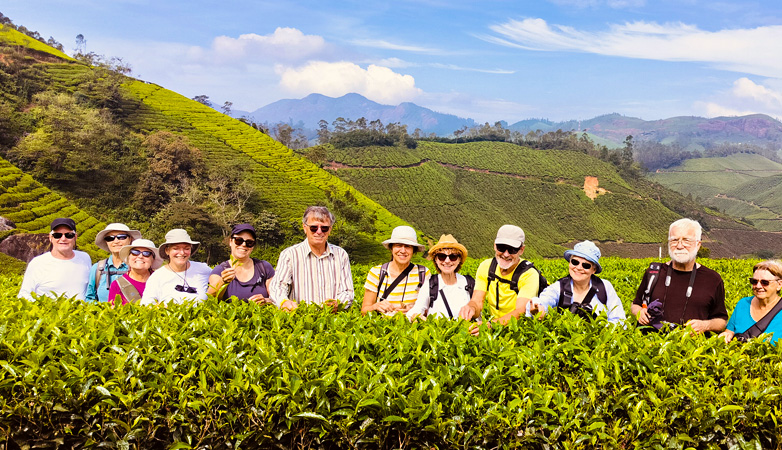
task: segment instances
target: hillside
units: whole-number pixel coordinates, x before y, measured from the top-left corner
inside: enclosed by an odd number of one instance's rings
[[[680,216],[655,198],[639,185],[632,185],[620,177],[612,165],[578,152],[553,150],[547,151],[532,150],[507,143],[485,142],[454,144],[420,142],[417,148],[382,147],[335,149],[330,146],[321,147],[330,170],[430,236],[451,232],[466,245],[472,254],[486,256],[492,251],[490,245],[499,226],[505,223],[516,223],[524,229],[528,237],[528,254],[553,257],[561,254],[567,244],[577,240],[590,239],[621,244],[638,243],[656,244],[663,241],[669,223]],[[733,222],[712,216],[705,219],[708,225],[736,228]]]
[[[782,165],[759,155],[751,154],[737,154],[725,157],[688,159],[683,164],[651,174],[652,179],[674,190],[698,199],[704,204],[736,217],[742,217],[749,220],[759,229],[769,231],[782,231],[782,173]]]

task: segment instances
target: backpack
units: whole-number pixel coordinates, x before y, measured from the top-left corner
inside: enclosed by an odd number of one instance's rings
[[[388,268],[389,262],[382,264],[381,267],[378,282],[378,292],[377,301],[381,301],[386,299],[385,295],[381,297],[380,292],[381,287],[383,282],[385,278],[388,274]],[[424,283],[426,271],[427,270],[425,266],[417,264],[414,265],[418,270],[419,276],[418,291]],[[394,283],[388,290],[389,292],[383,293],[388,295],[396,286]]]
[[[510,280],[500,277],[496,275],[496,269],[498,264],[496,258],[491,259],[487,281],[487,291],[491,283],[496,280],[497,282],[496,292],[497,309],[499,309],[499,303],[500,299],[499,290],[499,283],[501,282],[509,284],[511,289],[518,295],[519,291],[518,285],[518,281],[525,272],[533,268],[538,272],[538,277],[539,285],[537,295],[538,295],[549,285],[546,279],[537,269],[532,262],[523,259],[517,266],[513,272]]]
[[[605,285],[602,279],[593,274],[591,277],[592,284],[582,303],[572,303],[573,294],[571,284],[572,279],[569,275],[559,280],[560,288],[560,294],[557,306],[559,308],[567,309],[575,313],[579,313],[581,309],[585,309],[589,313],[594,315],[590,303],[593,296],[597,295],[598,299],[603,305],[607,305],[607,294],[605,289]]]
[[[97,267],[95,283],[96,293],[100,285],[100,281],[104,272],[109,272],[109,282],[111,274],[118,275],[122,275],[128,272],[128,270],[119,270],[113,273],[109,267],[108,271],[107,269],[109,258],[107,258],[99,261]],[[107,286],[107,290],[109,290],[110,286]],[[112,283],[108,283],[109,285]]]
[[[265,286],[265,283],[268,278],[268,275],[263,264],[263,260],[252,258],[254,269],[259,275],[258,279],[254,286],[258,285]],[[229,259],[229,261],[224,261],[218,265],[224,270],[231,268],[231,264]]]
[[[431,274],[429,282],[429,304],[427,310],[432,308],[440,290],[439,287],[439,276],[436,274]],[[474,291],[475,280],[472,276],[464,275],[467,282],[465,289],[471,298]],[[442,294],[443,300],[450,318],[454,317],[444,293]]]

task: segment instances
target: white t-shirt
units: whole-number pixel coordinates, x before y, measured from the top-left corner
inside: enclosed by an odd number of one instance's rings
[[[424,315],[425,313],[429,316],[436,314],[440,314],[446,317],[458,318],[460,309],[470,301],[470,294],[466,291],[467,284],[467,280],[463,275],[456,273],[457,280],[454,285],[447,285],[444,283],[441,275],[431,275],[438,277],[438,288],[442,291],[438,293],[432,308],[429,308],[430,278],[428,275],[420,290],[416,302],[412,308],[407,312],[407,316],[411,319],[418,315]],[[451,315],[447,312],[450,307]],[[448,308],[445,305],[447,300]]]
[[[92,263],[89,254],[74,249],[74,257],[67,260],[55,258],[49,251],[32,259],[27,266],[18,297],[34,300],[31,294],[58,296],[62,294],[68,297],[75,297],[81,300],[85,300],[85,292],[88,282]]]
[[[212,269],[205,263],[190,261],[190,265],[187,270],[180,272],[174,272],[169,266],[165,266],[155,271],[147,281],[140,305],[151,305],[160,302],[166,303],[170,301],[177,303],[182,303],[186,301],[201,301],[207,298],[206,292],[208,284],[208,279]],[[196,289],[196,293],[181,292],[176,290],[176,286],[188,286]]]

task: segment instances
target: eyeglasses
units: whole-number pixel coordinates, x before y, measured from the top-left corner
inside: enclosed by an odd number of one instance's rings
[[[193,294],[197,293],[197,291],[195,287],[188,286],[182,285],[176,285],[174,289],[179,292],[190,293],[188,294]]]
[[[456,261],[460,258],[460,254],[449,254],[439,253],[435,255],[436,259],[440,261],[440,262],[444,262],[446,259],[450,259],[450,261]]]
[[[512,255],[516,254],[520,251],[521,247],[513,247],[509,245],[503,244],[495,244],[496,248],[496,249],[499,253],[503,253],[507,252]]]
[[[76,236],[76,232],[68,232],[64,233],[58,232],[50,232],[51,236],[55,239],[59,239],[63,237],[63,236],[67,239],[72,239]]]
[[[129,251],[132,255],[136,256],[143,255],[141,256],[148,257],[152,256],[155,254],[151,251],[147,250],[132,249]]]
[[[256,241],[252,239],[246,239],[236,236],[232,237],[232,238],[236,246],[240,246],[243,244],[248,248],[252,248],[256,245]]]
[[[780,281],[777,279],[771,280],[761,279],[749,278],[749,282],[751,286],[755,287],[759,282],[762,287],[768,287],[771,282],[774,281]]]
[[[673,246],[674,247],[678,245],[680,243],[685,247],[692,247],[698,241],[696,240],[682,237],[680,238],[671,238],[668,240],[669,246]]]
[[[319,227],[322,233],[328,233],[331,227],[329,226],[319,225],[321,226],[315,225],[307,225],[312,233],[317,233]]]
[[[115,240],[115,239],[120,240],[125,240],[129,238],[129,234],[119,234],[115,235],[108,235],[104,237],[104,241],[109,242],[111,242]]]
[[[584,268],[582,269],[588,270],[592,268],[592,263],[586,262],[582,262],[574,258],[570,260],[570,264],[575,267],[577,267],[580,265]]]

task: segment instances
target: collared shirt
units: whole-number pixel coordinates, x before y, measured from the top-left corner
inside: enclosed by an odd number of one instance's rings
[[[130,270],[124,261],[118,267],[113,265],[113,257],[109,256],[100,280],[100,286],[96,285],[98,266],[101,260],[92,265],[85,295],[85,300],[92,301],[107,302],[109,297],[109,292],[111,283]]]
[[[278,307],[282,305],[285,300],[323,304],[326,300],[335,299],[345,305],[345,310],[350,307],[354,298],[354,290],[349,258],[345,250],[328,242],[326,250],[321,256],[316,256],[312,251],[306,238],[302,243],[291,246],[282,251],[278,260],[275,276],[270,281],[270,296]]]

